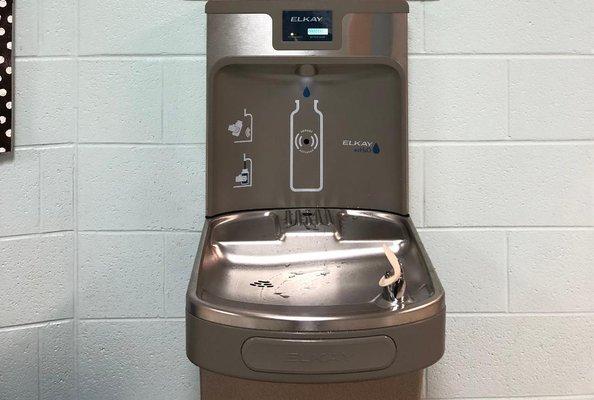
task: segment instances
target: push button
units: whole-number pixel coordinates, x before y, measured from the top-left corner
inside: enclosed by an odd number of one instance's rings
[[[245,363],[252,371],[273,373],[302,374],[333,374],[363,372],[381,370],[388,367],[394,362],[396,354],[396,347],[392,339],[386,336],[376,336],[360,338],[308,340],[277,339],[256,337],[247,340],[242,347],[242,356]]]

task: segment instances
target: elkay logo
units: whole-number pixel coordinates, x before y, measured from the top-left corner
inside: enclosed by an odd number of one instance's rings
[[[314,22],[321,22],[323,21],[323,17],[319,16],[313,16],[309,17],[305,16],[302,17],[298,16],[293,16],[295,17],[291,17],[291,22],[294,23]]]
[[[379,143],[365,140],[353,140],[345,139],[342,143],[343,146],[353,148],[354,152],[363,153],[367,153],[380,154],[380,148]]]
[[[305,363],[309,364],[320,363],[338,363],[345,362],[351,358],[352,358],[352,355],[342,352],[333,352],[309,353],[307,354],[295,352],[296,353],[287,353],[284,361],[288,363]]]

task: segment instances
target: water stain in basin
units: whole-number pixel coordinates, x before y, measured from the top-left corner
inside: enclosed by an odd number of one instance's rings
[[[289,298],[290,296],[279,292],[275,292],[274,294],[279,296],[285,299]]]

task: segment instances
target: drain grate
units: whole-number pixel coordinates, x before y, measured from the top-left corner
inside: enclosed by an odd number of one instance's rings
[[[259,280],[249,284],[252,286],[262,288],[271,288],[275,286],[269,281],[267,280]]]

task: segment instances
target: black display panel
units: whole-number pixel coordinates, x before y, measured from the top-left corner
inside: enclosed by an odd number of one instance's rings
[[[294,41],[319,42],[327,42],[332,41],[332,11],[322,10],[320,11],[283,11],[283,41],[288,42]]]

